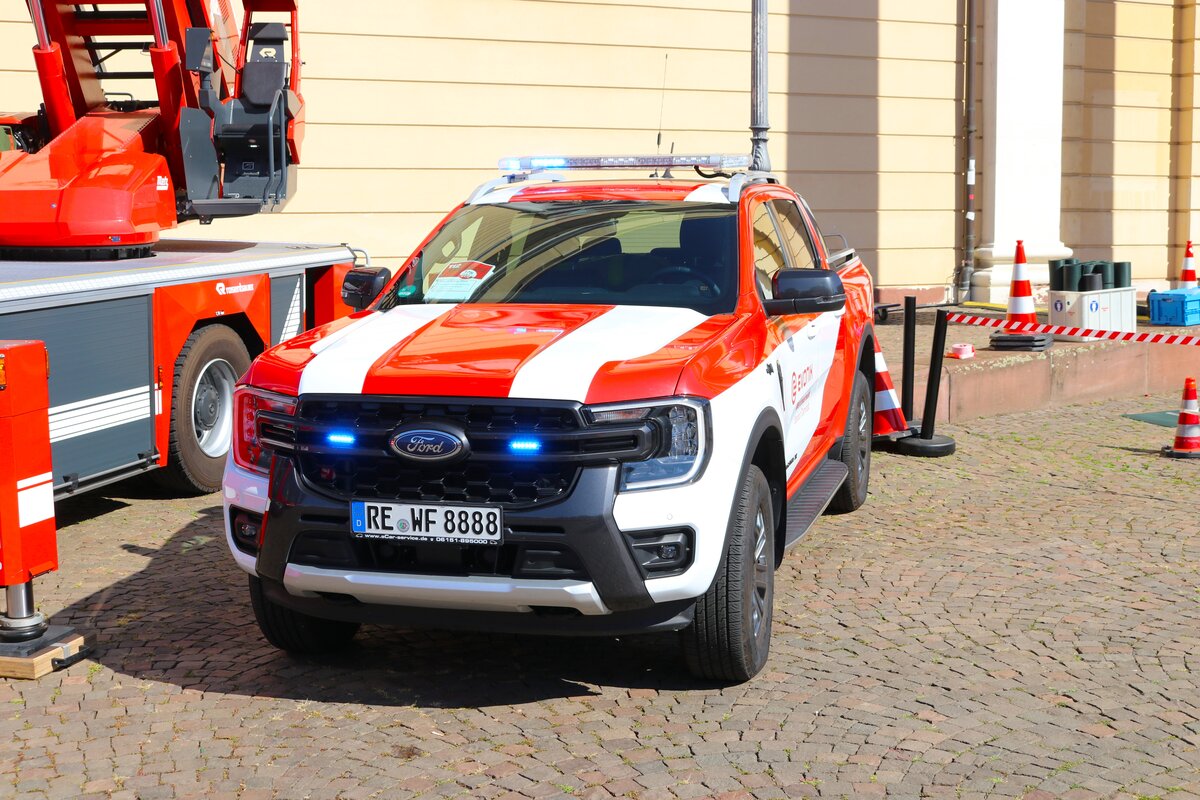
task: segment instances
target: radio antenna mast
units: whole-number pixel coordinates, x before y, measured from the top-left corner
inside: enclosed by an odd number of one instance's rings
[[[663,120],[663,114],[665,106],[665,96],[667,77],[667,70],[669,53],[664,53],[664,62],[662,86],[660,98],[660,115],[658,123],[658,129],[656,141],[656,155],[660,155],[661,151]],[[657,167],[650,177],[655,178],[659,177]]]
[[[751,88],[751,139],[752,145],[750,171],[769,172],[771,168],[769,155],[767,149],[768,113],[767,68],[768,52],[767,29],[767,0],[752,0],[752,33],[751,56],[752,61]]]

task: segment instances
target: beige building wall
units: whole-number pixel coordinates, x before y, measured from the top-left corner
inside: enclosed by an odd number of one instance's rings
[[[302,7],[305,93],[309,120],[298,194],[283,214],[181,227],[179,234],[208,237],[348,241],[367,248],[378,258],[399,259],[476,184],[497,175],[495,161],[504,155],[532,152],[653,152],[661,117],[665,147],[679,151],[748,150],[749,3],[741,0],[598,0],[594,2],[526,0],[306,0]],[[956,248],[958,0],[772,0],[770,26],[771,152],[775,168],[805,194],[829,231],[844,233],[885,284],[940,285],[949,281],[957,261]],[[0,3],[0,105],[13,109],[35,108],[39,98],[29,50],[35,40],[21,3]]]
[[[1132,261],[1135,279],[1142,282],[1161,281],[1171,274],[1190,226],[1171,211],[1183,201],[1185,218],[1191,214],[1192,202],[1173,193],[1172,174],[1181,175],[1183,184],[1190,183],[1191,167],[1179,161],[1179,125],[1187,115],[1179,114],[1181,83],[1173,75],[1183,39],[1194,49],[1195,34],[1184,29],[1179,3],[1167,0],[1067,0],[1064,88],[1063,192],[1062,237],[1078,258]]]

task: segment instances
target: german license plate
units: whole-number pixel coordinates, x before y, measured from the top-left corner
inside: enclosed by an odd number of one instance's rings
[[[358,538],[396,540],[416,542],[499,544],[502,538],[503,524],[501,508],[482,506],[421,505],[383,503],[367,501],[351,501],[352,529]]]

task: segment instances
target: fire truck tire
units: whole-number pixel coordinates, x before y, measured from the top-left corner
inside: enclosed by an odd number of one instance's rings
[[[713,585],[696,601],[693,623],[681,633],[683,658],[690,672],[698,678],[726,683],[739,683],[749,680],[762,669],[768,658],[772,623],[774,566],[775,562],[774,529],[770,488],[765,476],[757,466],[751,465],[742,479],[726,550]]]
[[[251,359],[243,342],[231,328],[219,324],[199,328],[188,337],[177,358],[174,370],[168,460],[166,467],[154,473],[157,481],[167,490],[190,494],[214,492],[220,488],[226,457],[231,440],[234,411],[232,401],[233,384],[248,370]]]
[[[349,644],[360,628],[359,623],[331,620],[315,617],[278,605],[267,598],[263,590],[261,580],[249,575],[249,585],[251,601],[256,620],[264,637],[277,648],[294,654],[313,654],[335,652],[343,649]]]
[[[839,458],[849,470],[847,478],[830,503],[829,510],[833,513],[847,513],[855,511],[866,502],[870,472],[874,412],[873,407],[873,396],[868,378],[861,372],[856,372]]]

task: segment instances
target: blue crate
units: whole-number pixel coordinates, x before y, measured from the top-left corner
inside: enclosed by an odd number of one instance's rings
[[[1200,289],[1178,289],[1151,293],[1148,296],[1151,323],[1157,325],[1188,326],[1200,324]]]

